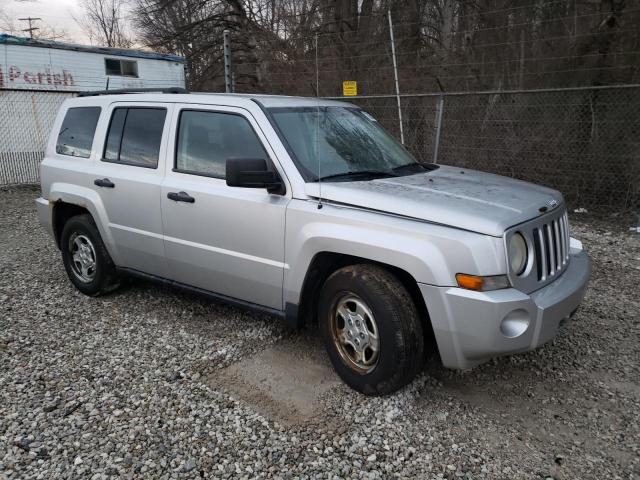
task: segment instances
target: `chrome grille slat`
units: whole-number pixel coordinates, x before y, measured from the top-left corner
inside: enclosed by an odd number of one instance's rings
[[[565,217],[564,214],[560,219],[561,239],[561,243],[562,265],[566,265],[567,256],[566,253],[566,232]]]
[[[553,239],[552,230],[552,226],[546,223],[545,228],[547,234],[548,244],[548,250],[547,255],[550,262],[550,266],[548,266],[549,270],[549,276],[555,275],[556,271],[556,258]]]
[[[562,265],[561,246],[562,240],[559,233],[559,219],[555,219],[553,222],[553,227],[555,235],[554,238],[555,242],[554,244],[556,263],[556,271],[559,271],[561,269]]]
[[[547,267],[545,242],[542,229],[537,229],[537,230],[541,252],[539,253],[541,261],[540,263],[541,267],[541,271],[539,276],[541,281],[545,281],[547,277]]]
[[[568,218],[568,214],[565,212],[564,216],[563,216],[565,224],[565,228],[566,232],[565,236],[566,254],[566,258],[567,262],[568,262],[570,251],[570,232]]]
[[[566,260],[565,255],[565,236],[564,219],[564,215],[558,218],[558,223],[560,235],[560,256],[562,261],[562,265],[564,265]]]

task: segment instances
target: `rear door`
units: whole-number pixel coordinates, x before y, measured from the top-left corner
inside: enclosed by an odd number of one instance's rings
[[[96,163],[95,173],[91,186],[99,194],[106,211],[108,225],[116,246],[120,266],[159,276],[166,277],[166,264],[164,256],[164,243],[162,237],[162,221],[160,199],[161,185],[164,174],[164,156],[167,146],[165,131],[171,119],[171,106],[157,103],[122,102],[113,104],[107,110],[108,126],[99,131],[106,132],[100,147],[101,157]]]
[[[284,257],[285,212],[290,193],[283,195],[270,194],[264,189],[239,188],[226,186],[225,173],[226,160],[230,158],[261,158],[266,160],[276,169],[275,156],[257,123],[247,111],[241,108],[192,105],[177,106],[170,139],[171,164],[167,164],[161,199],[164,225],[165,245],[169,277],[177,281],[247,302],[282,311],[282,294]]]

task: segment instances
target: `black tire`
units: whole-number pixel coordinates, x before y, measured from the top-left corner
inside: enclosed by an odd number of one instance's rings
[[[319,324],[324,343],[334,368],[345,383],[354,389],[367,395],[383,395],[396,391],[409,383],[422,370],[424,363],[424,338],[422,325],[415,305],[408,291],[396,277],[382,267],[368,264],[359,264],[345,267],[333,273],[326,281],[322,289],[319,301]],[[352,350],[336,339],[341,334],[335,335],[337,330],[346,336],[347,326],[335,327],[336,323],[344,323],[342,315],[335,314],[339,305],[347,305],[352,298],[356,300],[355,307],[360,299],[375,318],[373,324],[377,333],[377,344],[376,363],[364,372],[344,354]],[[366,359],[367,355],[359,357]]]
[[[65,224],[61,234],[60,243],[64,267],[70,280],[79,291],[88,296],[98,296],[114,290],[119,286],[119,281],[115,266],[103,243],[98,230],[90,214],[83,214],[69,218]],[[83,279],[81,269],[73,259],[74,248],[74,241],[80,237],[84,244],[88,245],[94,261],[94,268],[87,270],[87,276]]]

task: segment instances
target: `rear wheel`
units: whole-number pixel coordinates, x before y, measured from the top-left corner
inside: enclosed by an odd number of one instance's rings
[[[60,246],[61,246],[63,262],[69,278],[76,288],[86,295],[95,296],[103,294],[113,290],[119,285],[117,273],[112,260],[108,253],[92,218],[89,214],[83,214],[70,218],[65,224],[61,236]]]
[[[334,367],[339,375],[350,387],[369,395],[380,395],[392,392],[409,383],[422,368],[424,356],[424,337],[418,313],[410,295],[400,281],[388,271],[376,265],[362,264],[345,267],[333,273],[324,284],[320,298],[319,321],[324,343]]]

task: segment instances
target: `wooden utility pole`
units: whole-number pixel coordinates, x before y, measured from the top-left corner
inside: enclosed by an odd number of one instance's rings
[[[29,28],[25,29],[22,31],[29,32],[30,38],[33,39],[33,33],[34,31],[40,29],[37,27],[32,26],[32,22],[33,22],[37,21],[42,19],[41,18],[28,17],[24,18],[20,18],[17,20],[23,21],[27,21],[29,24]]]

